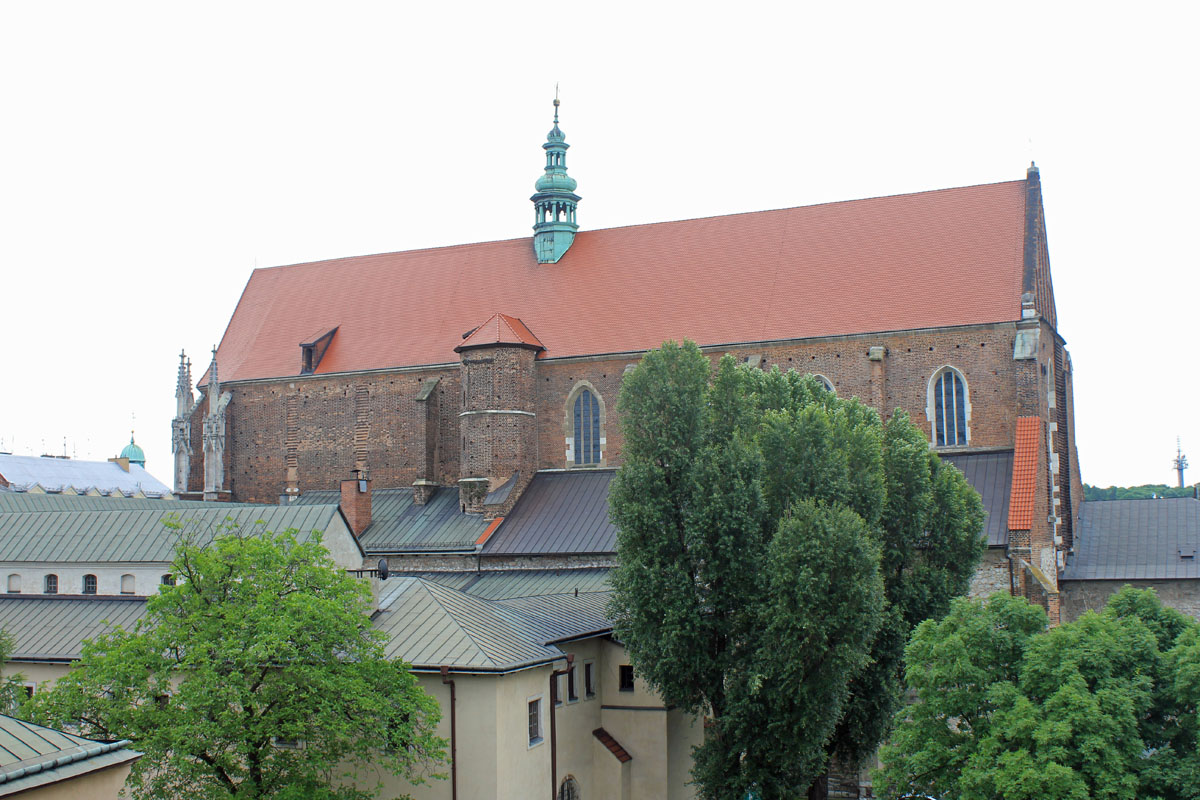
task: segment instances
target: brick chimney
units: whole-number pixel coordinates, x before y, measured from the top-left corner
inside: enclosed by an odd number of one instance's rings
[[[342,480],[340,484],[340,508],[355,536],[361,535],[371,523],[371,504],[372,498],[371,483],[364,472],[354,469],[355,478]]]

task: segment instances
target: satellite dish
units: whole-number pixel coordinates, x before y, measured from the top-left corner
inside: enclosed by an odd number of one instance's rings
[[[380,558],[377,567],[378,576],[382,581],[386,581],[389,576],[389,570],[387,558]]]

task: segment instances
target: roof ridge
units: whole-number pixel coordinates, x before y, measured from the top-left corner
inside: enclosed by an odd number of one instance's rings
[[[1023,183],[1027,180],[1023,178],[1013,180],[984,182],[932,189],[867,196],[838,200],[737,212],[713,214],[581,230],[575,235],[586,237],[591,234],[661,225],[668,225],[707,220],[839,205],[866,201],[937,194],[968,189]],[[445,245],[437,245],[407,249],[384,251],[253,268],[251,274],[289,268],[322,264],[332,264],[354,260],[407,254],[471,248],[520,241],[532,241],[533,235],[517,237],[484,240]]]

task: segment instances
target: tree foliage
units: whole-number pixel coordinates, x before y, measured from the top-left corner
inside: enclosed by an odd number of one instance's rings
[[[1200,753],[1197,749],[1197,679],[1200,675],[1200,627],[1191,619],[1161,605],[1153,591],[1126,588],[1112,598],[1103,613],[1090,612],[1074,622],[1047,630],[1045,613],[1021,599],[999,594],[984,601],[957,600],[947,618],[918,626],[907,649],[908,679],[919,699],[901,713],[892,741],[882,751],[883,768],[876,786],[889,794],[924,793],[966,800],[1068,798],[1133,798],[1173,800],[1200,796]]]
[[[1084,483],[1085,500],[1092,501],[1138,499],[1194,497],[1196,488],[1191,486],[1181,487],[1174,487],[1163,484],[1148,484],[1129,487],[1119,487],[1111,486],[1102,488]]]
[[[421,690],[405,664],[384,658],[382,635],[369,626],[369,588],[334,565],[317,534],[302,543],[291,530],[279,534],[243,535],[237,531],[225,532],[204,548],[181,542],[173,569],[180,581],[147,601],[147,613],[132,631],[117,629],[84,644],[81,661],[49,691],[35,695],[28,708],[34,720],[56,727],[72,726],[84,736],[102,739],[130,738],[144,754],[130,776],[135,795],[144,798],[354,798],[374,796],[379,786],[356,787],[353,764],[369,764],[417,780],[442,758],[443,742],[432,734],[440,713],[435,701]]]
[[[957,471],[938,462],[922,433],[899,411],[885,427],[876,412],[855,399],[841,400],[810,376],[748,368],[725,356],[716,370],[695,345],[668,343],[645,357],[622,385],[623,464],[611,489],[611,515],[618,528],[619,565],[613,575],[615,628],[637,670],[666,702],[709,717],[705,740],[695,753],[694,777],[703,797],[793,797],[821,774],[833,749],[852,761],[874,749],[898,705],[904,644],[911,624],[946,611],[953,595],[964,593],[982,550],[980,500]]]
[[[0,676],[0,713],[12,713],[19,710],[26,699],[25,678],[22,673],[17,672]],[[0,666],[7,664],[14,650],[14,640],[6,631],[0,631]]]

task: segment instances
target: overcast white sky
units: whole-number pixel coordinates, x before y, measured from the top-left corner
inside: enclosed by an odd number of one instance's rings
[[[0,448],[24,454],[67,450],[81,458],[109,458],[127,442],[133,413],[150,471],[168,483],[177,353],[184,347],[201,373],[253,267],[530,235],[532,183],[540,173],[555,81],[560,83],[572,174],[579,182],[581,224],[595,228],[800,205],[1022,178],[1032,156],[1041,168],[1060,325],[1075,364],[1077,435],[1084,480],[1098,485],[1172,482],[1176,435],[1196,464],[1187,481],[1200,480],[1196,306],[1200,288],[1196,239],[1200,174],[1196,3],[735,3],[229,3],[7,2],[0,4],[0,316],[5,334],[0,356]]]

